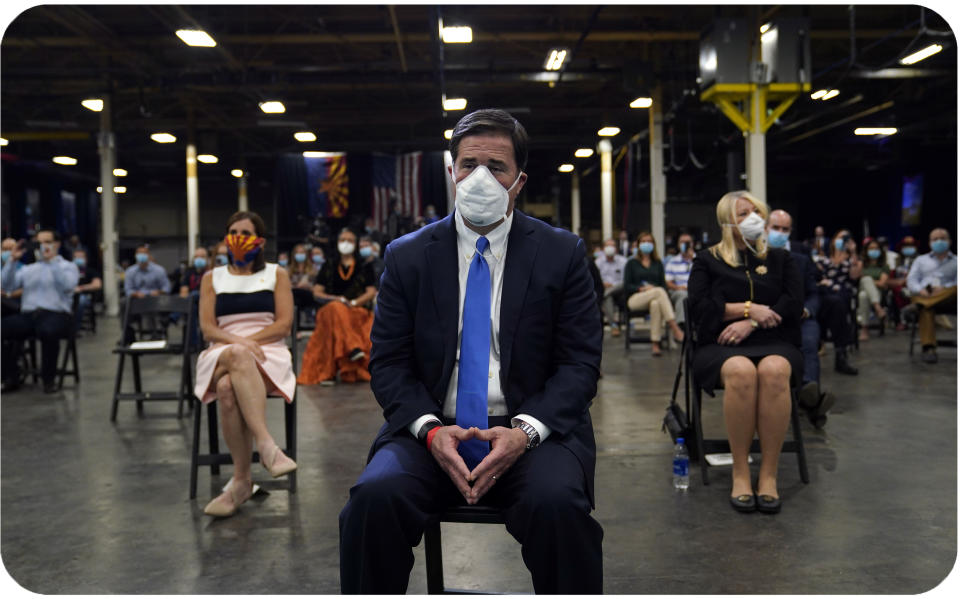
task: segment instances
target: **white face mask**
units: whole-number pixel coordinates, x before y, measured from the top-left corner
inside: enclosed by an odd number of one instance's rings
[[[485,166],[479,164],[471,174],[456,184],[456,206],[461,215],[473,225],[481,227],[493,224],[505,217],[509,200],[509,193],[519,180],[520,174],[509,189],[505,189]]]
[[[338,250],[341,255],[345,255],[352,254],[355,248],[355,244],[351,242],[347,241],[342,241],[338,243]]]
[[[765,222],[761,216],[755,212],[753,212],[737,225],[744,239],[751,242],[755,241],[761,237],[765,230]]]
[[[608,245],[604,247],[604,252],[606,256],[611,257],[616,253],[616,248],[613,246]]]

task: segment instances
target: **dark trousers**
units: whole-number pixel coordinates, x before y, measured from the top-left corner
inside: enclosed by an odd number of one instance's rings
[[[818,352],[820,337],[820,326],[815,317],[801,320],[801,347],[804,363],[803,383],[814,382],[819,385],[820,377],[820,362]]]
[[[343,593],[401,594],[406,592],[410,572],[414,563],[412,547],[418,545],[428,522],[447,507],[465,504],[464,499],[422,444],[406,433],[399,433],[378,450],[350,492],[350,498],[339,516],[341,589]],[[575,455],[553,439],[548,438],[541,446],[522,455],[481,500],[481,504],[494,506],[503,510],[507,530],[522,546],[522,557],[532,576],[536,593],[602,593],[602,527],[589,515],[591,510],[582,469]],[[469,546],[452,548],[458,552],[483,551]]]
[[[3,379],[14,382],[19,380],[19,369],[18,360],[21,350],[21,341],[30,337],[37,337],[41,343],[41,376],[45,384],[53,384],[55,380],[60,339],[69,336],[72,325],[72,314],[43,310],[38,310],[4,317],[0,323],[4,345],[2,356]]]
[[[852,343],[852,329],[850,301],[850,297],[845,293],[826,292],[821,294],[821,304],[818,314],[818,319],[822,328],[830,331],[835,348],[844,348]]]

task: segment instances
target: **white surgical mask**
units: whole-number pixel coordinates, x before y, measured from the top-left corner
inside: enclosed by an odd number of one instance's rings
[[[338,243],[338,250],[341,255],[353,254],[355,248],[355,244],[351,242],[347,241],[343,241]]]
[[[748,241],[753,242],[760,238],[763,234],[765,229],[765,223],[762,217],[754,211],[737,225],[744,239]]]
[[[457,209],[464,218],[472,224],[479,227],[487,226],[495,223],[505,217],[509,199],[509,193],[519,180],[520,174],[509,189],[505,189],[489,170],[486,166],[478,165],[471,174],[456,184],[456,201]]]
[[[606,256],[611,257],[616,253],[616,248],[613,246],[609,246],[609,245],[604,247],[604,252]]]

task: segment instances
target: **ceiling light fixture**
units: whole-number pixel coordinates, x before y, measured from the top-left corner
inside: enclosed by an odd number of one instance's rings
[[[218,157],[214,155],[206,154],[201,154],[197,156],[197,160],[202,163],[209,164],[216,164],[218,161]]]
[[[854,134],[860,136],[885,135],[892,135],[898,132],[898,128],[888,127],[862,127],[854,129]]]
[[[305,151],[301,154],[306,158],[322,158],[337,157],[342,156],[345,154],[342,152],[316,151]]]
[[[457,26],[455,27],[443,27],[441,30],[441,36],[444,43],[472,43],[472,29],[468,26]]]
[[[829,92],[825,89],[821,89],[814,92],[810,95],[811,99],[816,100],[820,99],[821,98]]]
[[[264,113],[271,114],[277,114],[285,112],[285,108],[284,104],[280,101],[274,100],[270,100],[259,103],[259,107]]]
[[[244,176],[244,171],[240,169],[232,169],[230,173],[233,177],[238,178],[240,178]]]
[[[558,171],[564,173],[568,172],[572,172],[574,169],[574,165],[567,163],[568,164],[563,164],[558,167]]]
[[[0,137],[0,146],[6,146],[10,143],[9,142],[6,138]]]
[[[556,71],[560,70],[565,59],[568,53],[566,49],[560,48],[555,48],[550,50],[550,52],[544,64],[544,69],[548,71]]]
[[[766,23],[760,26],[760,33],[763,34],[767,32],[770,28],[771,27],[770,23]]]
[[[823,95],[821,99],[822,101],[826,101],[835,97],[841,93],[836,89],[832,89],[824,95]]]
[[[114,189],[114,193],[121,194],[126,193],[127,189],[125,186],[117,186],[112,189]]]
[[[452,138],[453,130],[454,129],[446,129],[443,134],[445,139],[449,140]]]
[[[466,108],[467,104],[467,100],[464,98],[443,98],[443,109],[446,111],[451,111],[462,110]]]
[[[575,151],[575,157],[582,158],[586,158],[591,156],[594,154],[594,150],[590,148],[580,148]]]
[[[923,60],[939,52],[943,49],[943,46],[939,44],[933,44],[925,48],[909,55],[903,58],[898,62],[903,65],[911,65]]]
[[[82,101],[81,104],[83,107],[95,112],[99,112],[103,110],[104,105],[104,101],[102,99],[94,98],[90,98]]]
[[[183,29],[176,31],[176,35],[186,44],[189,46],[198,47],[214,47],[217,45],[214,39],[206,32],[202,30],[194,30]]]
[[[173,135],[168,133],[155,133],[150,136],[152,140],[158,143],[172,143],[176,142],[177,138]]]
[[[609,137],[619,134],[620,128],[612,126],[606,126],[602,128],[596,133],[600,136]]]
[[[311,142],[316,141],[317,137],[314,133],[307,131],[302,131],[294,133],[294,137],[297,141],[302,142]]]
[[[120,168],[116,168],[114,169],[113,170],[113,176],[116,177],[126,177],[127,175],[127,170],[125,169]]]
[[[629,104],[629,108],[650,108],[653,102],[652,98],[648,97],[638,97]]]
[[[56,156],[51,159],[56,164],[72,166],[77,164],[77,159],[72,157],[66,156]]]

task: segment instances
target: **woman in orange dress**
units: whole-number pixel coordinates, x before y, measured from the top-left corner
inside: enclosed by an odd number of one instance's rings
[[[319,383],[332,385],[339,373],[341,382],[370,381],[368,366],[371,345],[370,336],[373,320],[371,305],[376,293],[374,277],[369,264],[363,264],[357,257],[357,238],[355,232],[343,228],[338,237],[338,256],[326,262],[316,277],[313,293],[316,300],[328,302],[317,310],[316,325],[303,356],[303,363],[297,382],[306,385]]]

